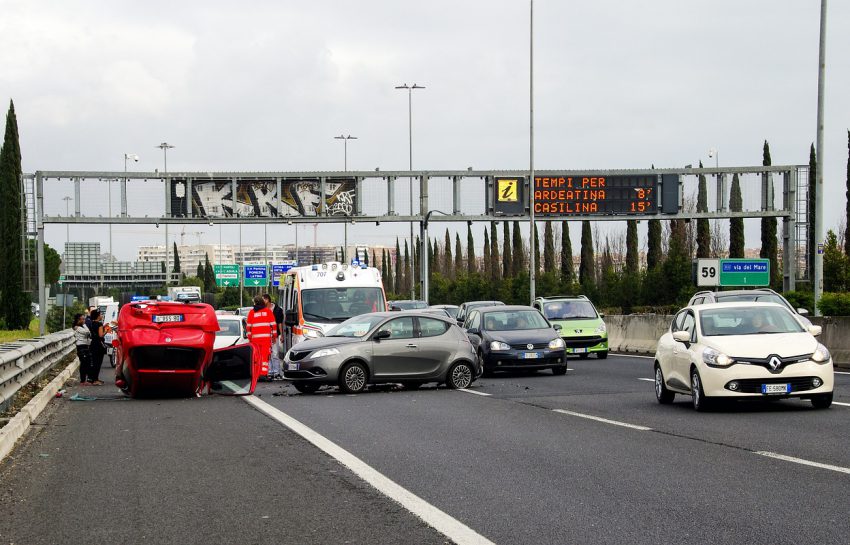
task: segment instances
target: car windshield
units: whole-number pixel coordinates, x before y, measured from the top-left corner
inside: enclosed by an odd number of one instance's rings
[[[545,303],[543,308],[543,312],[546,318],[550,320],[592,319],[598,318],[598,316],[594,307],[589,301],[573,300],[575,301],[557,301]]]
[[[306,320],[311,321],[343,321],[358,315],[373,312],[386,310],[385,300],[381,289],[372,287],[353,287],[349,288],[323,288],[302,290],[302,311]]]
[[[449,316],[454,319],[456,319],[458,314],[459,308],[460,307],[441,307],[442,309],[446,311]]]
[[[516,310],[512,311],[496,311],[484,313],[483,325],[483,329],[489,331],[509,331],[520,330],[543,329],[550,327],[543,317],[535,310]]]
[[[754,302],[777,303],[790,309],[790,305],[786,301],[786,300],[777,294],[752,292],[754,293],[734,294],[725,295],[721,293],[716,294],[715,298],[717,302]]]
[[[752,335],[761,334],[794,333],[804,332],[803,328],[790,312],[783,308],[775,307],[737,307],[705,310],[700,312],[700,323],[703,335],[710,336]]]
[[[381,316],[369,314],[363,314],[349,319],[331,329],[325,337],[363,337],[373,328],[378,324],[385,320],[386,316]]]
[[[219,331],[216,332],[216,336],[241,336],[241,330],[239,321],[233,320],[223,320],[219,322]]]

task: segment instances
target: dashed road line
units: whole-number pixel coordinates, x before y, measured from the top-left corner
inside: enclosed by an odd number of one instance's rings
[[[560,409],[553,409],[553,412],[579,417],[604,423],[628,428],[641,431],[652,431],[652,428],[618,421],[608,419],[596,416]]]
[[[850,474],[850,468],[817,462],[804,459],[779,454],[767,451],[757,451],[754,453],[769,458],[776,459],[808,466],[820,468],[842,473]]]
[[[850,375],[850,372],[844,372],[834,371],[835,374],[848,375]]]
[[[651,378],[646,378],[640,377],[642,378],[637,378],[637,380],[653,382],[655,382],[655,379]]]
[[[833,401],[833,403],[832,404],[841,406],[850,407],[850,403],[846,403]]]
[[[648,356],[633,354],[623,354],[609,353],[610,356],[623,357],[633,358],[654,359],[654,356]]]
[[[282,411],[252,395],[243,397],[245,401],[261,412],[293,431],[341,463],[362,479],[386,496],[395,501],[429,525],[459,545],[494,545],[491,541],[464,524],[396,483],[338,445]]]
[[[456,391],[482,396],[490,396],[493,394],[467,389],[460,389]]]

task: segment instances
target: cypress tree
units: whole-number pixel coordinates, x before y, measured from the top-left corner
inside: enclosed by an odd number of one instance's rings
[[[432,242],[431,237],[428,237],[428,249],[429,267],[429,271],[434,272],[439,272],[438,268],[439,264],[437,253],[437,248],[436,239]]]
[[[848,156],[846,178],[846,201],[845,222],[844,245],[844,252],[846,256],[850,257],[850,130],[848,130]]]
[[[544,272],[553,272],[556,270],[555,259],[554,236],[552,225],[552,222],[547,221],[544,230],[543,268]]]
[[[463,252],[460,239],[459,237],[459,233],[456,233],[455,248],[455,264],[454,268],[455,276],[457,277],[461,276],[464,270],[463,257]]]
[[[214,267],[209,260],[209,256],[205,254],[204,278],[204,291],[208,293],[215,293],[217,289]]]
[[[395,252],[395,264],[394,287],[393,291],[397,296],[401,294],[403,290],[403,268],[402,270],[403,262],[398,238],[397,236]]]
[[[503,225],[504,230],[503,239],[502,268],[502,277],[506,279],[513,276],[512,272],[513,262],[511,251],[511,239],[509,222],[505,221],[504,220]]]
[[[502,266],[498,240],[498,230],[496,222],[494,220],[491,224],[490,234],[491,232],[490,248],[491,267],[489,273],[490,278],[494,286],[498,283],[501,278]]]
[[[582,220],[581,247],[581,258],[579,270],[579,282],[583,285],[593,285],[595,282],[595,262],[592,236],[590,220]]]
[[[730,218],[730,247],[729,258],[744,258],[744,253],[745,240],[744,233],[744,222],[742,217]],[[742,211],[743,203],[739,177],[737,173],[733,175],[730,198],[730,211],[734,212],[738,212]]]
[[[470,275],[477,272],[478,267],[477,266],[474,247],[474,240],[470,224],[468,224],[467,237],[467,271]]]
[[[390,282],[387,264],[387,254],[386,249],[382,249],[381,272],[382,277],[382,281],[386,284],[387,287],[391,287],[393,282]]]
[[[410,264],[411,266],[408,244],[407,240],[405,237],[404,254],[404,265],[403,269],[404,273],[402,285],[402,293],[406,294],[410,293],[412,284],[411,285],[412,279]]]
[[[638,238],[637,227],[637,220],[629,220],[627,223],[626,246],[626,250],[625,271],[628,276],[636,276],[639,271]]]
[[[778,256],[777,219],[774,217],[766,217],[761,219],[761,242],[760,257],[768,259],[770,264],[770,276],[771,286],[775,289],[781,289],[782,279],[782,275],[779,269]],[[766,139],[763,146],[763,166],[771,166],[771,159],[768,141]],[[773,184],[769,177],[768,178],[768,183]]]
[[[485,224],[484,231],[483,258],[483,269],[482,274],[485,278],[489,278],[492,274],[492,268],[491,253],[489,235],[487,226]]]
[[[814,267],[816,252],[815,219],[816,217],[816,197],[817,163],[817,156],[814,144],[811,144],[809,162],[809,172],[807,192],[807,213],[808,227],[807,225],[808,274],[809,280],[812,286],[814,285]]]
[[[561,253],[560,257],[561,271],[561,279],[564,284],[568,285],[573,283],[575,276],[573,264],[573,256],[568,221],[561,221]]]
[[[687,248],[687,235],[684,220],[672,220],[670,224],[670,239],[667,257],[662,266],[663,274],[661,278],[662,288],[658,294],[662,301],[670,304],[682,302],[690,294],[692,281],[691,274],[691,260]]]
[[[0,319],[5,322],[5,328],[13,330],[26,328],[30,320],[30,310],[29,297],[23,291],[23,254],[21,244],[22,236],[21,213],[21,185],[22,173],[20,144],[14,104],[11,100],[7,114],[3,144],[0,150],[0,243],[3,253],[0,262]]]
[[[661,240],[662,232],[660,220],[653,219],[648,221],[648,234],[647,257],[647,270],[653,270],[661,264],[662,258],[662,249]]]
[[[448,228],[446,228],[444,245],[443,250],[443,273],[446,278],[454,278],[451,245],[451,240]]]
[[[183,272],[181,270],[180,258],[177,248],[176,241],[173,244],[173,249],[174,263],[172,272],[177,273]]]
[[[201,279],[205,278],[205,271],[204,264],[200,262],[199,263],[196,272],[196,276]]]
[[[414,260],[410,267],[414,268],[412,276],[414,282],[413,289],[418,291],[421,279],[421,240],[417,234],[415,240],[416,244],[413,250]]]
[[[511,268],[512,277],[515,277],[525,270],[525,255],[520,230],[519,221],[513,221],[512,246],[512,256],[513,256]]]
[[[710,251],[711,241],[709,219],[697,219],[697,258],[706,258],[710,257],[711,249]],[[707,185],[705,174],[700,174],[699,178],[697,204],[697,212],[708,212]],[[698,168],[704,168],[701,160]]]
[[[533,263],[535,274],[539,273],[541,264],[540,261],[541,254],[539,246],[539,236],[537,223],[535,222],[534,228],[532,234],[532,239],[530,245],[530,262]],[[547,226],[550,222],[546,222]]]

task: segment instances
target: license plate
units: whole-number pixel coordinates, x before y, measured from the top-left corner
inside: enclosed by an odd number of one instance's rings
[[[288,371],[292,371],[299,370],[299,368],[300,364],[296,363],[288,363],[286,367],[286,368]]]
[[[153,323],[165,323],[182,322],[184,319],[184,315],[174,314],[170,315],[153,315]]]
[[[537,359],[541,357],[539,353],[533,352],[522,353],[522,358],[525,359]]]
[[[587,348],[574,348],[573,350],[572,348],[572,353],[577,353],[575,354],[581,353],[585,353],[587,352]]]
[[[762,388],[761,390],[763,394],[784,394],[790,392],[790,384],[762,384]]]

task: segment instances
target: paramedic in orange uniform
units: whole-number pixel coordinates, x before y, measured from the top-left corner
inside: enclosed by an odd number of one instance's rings
[[[256,296],[253,300],[254,306],[247,316],[247,332],[248,338],[253,348],[253,356],[255,368],[259,367],[259,377],[267,377],[269,370],[269,362],[272,346],[277,337],[275,318],[273,312],[265,307],[265,302],[261,296]]]

